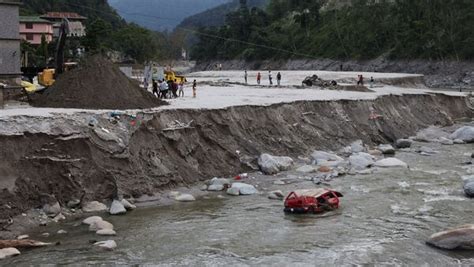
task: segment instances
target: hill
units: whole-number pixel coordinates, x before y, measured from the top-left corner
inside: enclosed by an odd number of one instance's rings
[[[227,3],[231,0],[158,0],[109,0],[110,5],[117,9],[120,15],[128,21],[130,22],[134,22],[149,29],[160,31],[171,31],[184,19],[188,17],[211,8]],[[161,17],[161,20],[156,17]]]

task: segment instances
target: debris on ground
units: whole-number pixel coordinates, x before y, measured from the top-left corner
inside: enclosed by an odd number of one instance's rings
[[[122,73],[118,67],[100,56],[94,56],[85,60],[80,64],[78,68],[66,72],[57,78],[56,82],[42,94],[35,95],[32,99],[32,105],[39,107],[67,108],[90,109],[143,109],[157,107],[167,103],[160,100],[139,86],[138,82],[131,80]]]
[[[334,210],[339,208],[339,198],[344,196],[340,193],[330,189],[316,188],[317,189],[307,189],[297,190],[289,193],[285,199],[284,206],[285,206],[284,211],[288,213],[320,213]]]

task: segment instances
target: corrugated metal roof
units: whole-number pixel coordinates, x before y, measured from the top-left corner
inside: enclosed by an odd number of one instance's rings
[[[53,23],[49,21],[41,18],[38,16],[20,16],[19,19],[20,22],[38,23],[42,23],[51,24]]]
[[[86,17],[82,16],[77,13],[73,12],[49,12],[45,14],[40,16],[41,18],[50,19],[60,19],[64,18],[69,19],[74,19],[83,20],[87,19]]]

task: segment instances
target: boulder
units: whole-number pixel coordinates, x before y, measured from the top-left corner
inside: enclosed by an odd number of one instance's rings
[[[296,169],[297,172],[306,173],[310,173],[315,172],[315,168],[313,166],[309,165],[306,165],[302,166]]]
[[[290,169],[291,168],[293,164],[293,160],[291,158],[287,157],[282,157],[274,156],[267,154],[263,154],[259,157],[258,162],[260,169],[264,174],[270,175],[275,174],[281,171],[285,171]]]
[[[424,142],[434,142],[438,140],[442,137],[448,137],[449,134],[445,132],[441,129],[437,127],[433,126],[431,126],[418,132],[416,136],[413,138],[417,141]]]
[[[281,190],[275,190],[277,191],[272,191],[268,193],[268,198],[274,200],[282,200],[285,196]]]
[[[341,162],[339,161],[344,161],[344,159],[335,154],[330,153],[323,151],[314,151],[311,155],[312,158],[315,164],[319,164],[322,162],[336,161]]]
[[[287,184],[283,181],[279,180],[275,181],[272,183],[275,185],[283,185]]]
[[[417,152],[424,155],[433,155],[439,153],[435,151],[432,148],[424,146],[423,146],[421,147],[417,149],[416,148],[416,152]]]
[[[116,248],[117,246],[116,242],[113,240],[105,240],[107,241],[102,241],[94,243],[94,246],[96,246],[104,250],[112,250]]]
[[[71,209],[76,208],[80,206],[81,202],[79,199],[73,199],[67,202],[67,207]]]
[[[22,240],[30,238],[29,237],[29,235],[24,234],[26,235],[21,235],[17,237],[18,240]]]
[[[465,195],[471,198],[474,198],[474,180],[470,180],[466,182],[463,187]]]
[[[223,191],[225,188],[226,187],[222,184],[212,184],[208,186],[207,189],[209,191]]]
[[[196,200],[194,196],[190,194],[181,194],[175,198],[176,201],[185,202],[191,202]]]
[[[103,221],[103,219],[99,216],[92,216],[87,218],[82,221],[82,224],[90,225],[94,223],[99,221]]]
[[[219,178],[215,177],[209,181],[209,185],[221,185],[225,187],[226,185],[230,185],[231,183],[229,179],[223,178]],[[221,191],[220,189],[219,191]]]
[[[451,139],[458,139],[463,141],[464,142],[469,143],[473,143],[474,141],[474,127],[472,126],[464,126],[455,131],[455,132],[448,137]]]
[[[58,215],[61,211],[61,208],[59,202],[55,201],[56,202],[44,204],[43,207],[43,211],[50,217],[54,217]]]
[[[121,215],[126,213],[127,212],[124,206],[121,201],[117,200],[113,200],[113,201],[110,208],[109,213],[112,215]]]
[[[16,256],[21,254],[19,250],[15,248],[11,247],[10,248],[6,248],[0,249],[0,259],[4,259],[9,257]]]
[[[66,217],[61,213],[60,213],[54,217],[53,220],[54,222],[58,222],[61,221],[66,220]]]
[[[454,139],[453,142],[455,144],[464,144],[466,143],[462,140],[458,139]]]
[[[333,171],[332,170],[330,167],[326,166],[322,166],[318,168],[318,172],[328,173]]]
[[[450,139],[444,137],[440,137],[442,138],[438,139],[438,142],[443,145],[454,145],[454,141]]]
[[[383,154],[388,155],[386,154],[391,155],[395,154],[395,150],[392,145],[386,144],[382,144],[378,146],[378,148]]]
[[[82,210],[85,212],[98,212],[107,211],[107,206],[104,204],[97,201],[86,202],[82,207]]]
[[[390,167],[397,167],[408,168],[408,165],[404,162],[398,159],[394,158],[385,158],[374,163],[374,166],[379,167],[389,168]]]
[[[459,249],[474,249],[474,225],[470,224],[437,233],[432,235],[427,242],[427,244],[434,246],[438,248],[450,250]]]
[[[409,139],[399,139],[395,142],[395,146],[400,149],[405,148],[410,148],[413,143],[413,141]]]
[[[112,229],[103,229],[96,231],[96,234],[100,236],[115,236],[116,234],[116,232]]]
[[[253,185],[242,183],[233,183],[231,188],[238,188],[239,190],[240,195],[250,195],[258,193],[258,191]]]
[[[113,224],[109,223],[111,222],[103,221],[97,221],[89,225],[89,231],[91,231],[95,232],[99,230],[105,229],[109,229],[113,230],[114,228]]]
[[[375,149],[373,150],[369,150],[368,153],[369,154],[373,156],[381,156],[383,155],[382,151],[378,150],[379,149]]]
[[[363,143],[362,140],[358,140],[350,144],[352,153],[354,153],[365,152],[366,150],[366,148],[365,148]]]
[[[374,160],[372,156],[371,155],[366,153],[360,152],[349,157],[349,161],[353,169],[358,170],[362,170],[366,168],[372,166],[370,165],[374,164]]]
[[[131,203],[127,200],[126,199],[122,199],[121,202],[121,203],[125,208],[127,210],[131,210],[136,209],[136,205],[135,205]]]
[[[240,189],[236,187],[232,187],[228,189],[227,189],[226,193],[229,195],[235,196],[239,196],[240,194]]]

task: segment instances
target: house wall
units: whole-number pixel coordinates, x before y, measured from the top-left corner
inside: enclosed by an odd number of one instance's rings
[[[18,5],[8,4],[0,2],[0,23],[1,27],[0,34],[0,78],[7,76],[18,75],[21,73],[20,68],[21,55],[20,51],[19,26],[19,9]]]
[[[33,23],[33,28],[31,29],[27,29],[26,27],[26,23],[20,23],[20,35],[23,40],[27,41],[32,44],[37,45],[41,44],[41,39],[43,34],[44,34],[48,43],[52,41],[53,37],[53,27],[51,24],[43,23]],[[28,40],[27,37],[28,34],[31,34],[33,38],[32,40]]]
[[[19,35],[19,26],[18,28],[19,22],[19,9],[17,5],[5,4],[0,1],[0,23],[1,27],[0,34],[0,39],[17,39]]]

